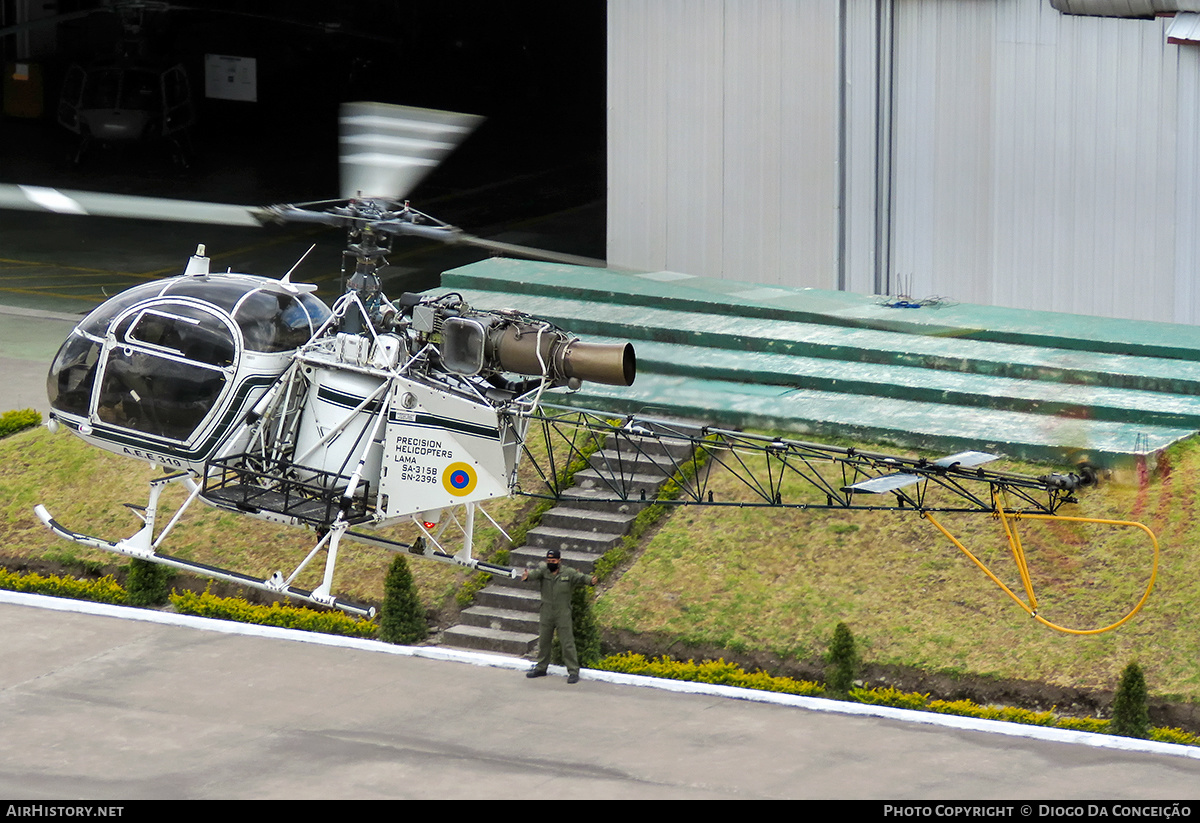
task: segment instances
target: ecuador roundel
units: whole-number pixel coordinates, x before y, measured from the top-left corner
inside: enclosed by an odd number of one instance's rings
[[[446,491],[455,496],[465,496],[469,494],[475,489],[477,482],[477,476],[474,469],[465,463],[457,462],[446,467],[442,474],[442,482]]]

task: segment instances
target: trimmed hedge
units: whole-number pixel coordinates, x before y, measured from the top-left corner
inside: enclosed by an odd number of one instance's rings
[[[253,605],[242,598],[222,598],[209,593],[173,592],[169,599],[179,613],[323,633],[373,639],[379,628],[375,622],[354,618],[339,612],[327,612],[275,603],[270,606]],[[806,696],[828,696],[824,686],[816,682],[773,676],[761,671],[749,673],[737,665],[724,661],[677,661],[665,656],[650,659],[641,654],[625,653],[602,658],[593,667],[600,670]],[[1059,717],[1050,711],[1039,712],[1013,707],[985,707],[968,700],[931,700],[928,694],[906,692],[890,687],[850,689],[847,700],[852,702],[1113,735],[1110,719]],[[94,581],[34,573],[16,573],[0,566],[0,589],[126,605],[126,591],[110,575]],[[1171,726],[1151,728],[1146,738],[1152,741],[1200,747],[1200,736]]]
[[[720,660],[697,663],[692,660],[676,661],[664,656],[650,660],[641,654],[625,653],[601,659],[594,668],[606,671],[643,675],[660,678],[739,687],[805,696],[816,696],[824,694],[825,688],[818,683],[772,676],[762,672],[747,673],[735,664]]]
[[[372,621],[357,619],[340,612],[326,611],[283,605],[277,602],[269,606],[254,605],[239,597],[222,598],[207,592],[200,594],[189,592],[172,592],[170,601],[179,613],[247,623],[362,638],[374,638],[379,626]]]
[[[35,593],[51,596],[85,600],[118,605],[126,605],[127,597],[125,589],[110,575],[97,580],[80,580],[69,576],[43,575],[36,573],[19,573],[0,567],[0,588],[20,592]]]
[[[664,656],[651,660],[640,654],[626,653],[604,658],[594,667],[600,670],[730,686],[807,696],[830,696],[825,687],[817,683],[769,675],[763,672],[747,673],[735,664],[723,661],[676,661]],[[850,689],[847,700],[852,702],[1033,725],[1113,735],[1110,719],[1060,717],[1051,711],[1035,711],[1013,707],[982,706],[969,700],[931,700],[928,694],[906,692],[890,687]],[[1176,728],[1161,727],[1150,730],[1148,740],[1200,747],[1200,736]]]
[[[32,409],[7,411],[0,415],[0,439],[26,429],[32,428],[41,424],[42,418],[40,413]]]

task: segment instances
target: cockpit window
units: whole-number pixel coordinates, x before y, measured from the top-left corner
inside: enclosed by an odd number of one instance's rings
[[[296,298],[308,316],[311,329],[310,336],[318,331],[322,325],[328,321],[332,314],[331,310],[322,300],[311,293],[303,293]]]
[[[246,348],[251,351],[268,352],[290,351],[306,343],[330,315],[330,310],[320,299],[308,293],[292,294],[277,289],[271,284],[265,289],[261,279],[247,277],[226,282],[193,278],[179,278],[169,283],[163,295],[194,297],[219,307],[232,314],[243,335]]]
[[[102,339],[106,334],[111,323],[120,314],[137,303],[157,296],[163,289],[163,283],[155,282],[134,287],[110,299],[94,310],[80,324],[79,329],[82,333]]]
[[[218,369],[166,359],[135,349],[115,349],[109,352],[101,384],[96,413],[103,422],[178,441],[186,441],[212,408],[224,388],[225,374]]]
[[[186,304],[168,304],[136,313],[122,322],[115,331],[118,341],[143,345],[157,351],[178,356],[201,363],[224,367],[232,364],[236,348],[228,327],[208,313]]]
[[[172,296],[189,296],[211,304],[231,313],[239,301],[249,292],[258,289],[258,284],[248,278],[240,278],[227,281],[222,281],[193,277],[181,277],[168,282],[163,294]]]
[[[228,390],[231,371],[243,349],[256,352],[289,352],[305,344],[331,315],[329,308],[310,292],[292,293],[273,281],[258,277],[232,274],[207,277],[184,276],[136,286],[105,302],[86,317],[59,351],[47,380],[52,409],[81,417],[95,416],[102,422],[185,443],[195,435]]]
[[[74,332],[59,350],[47,378],[47,387],[50,404],[54,409],[86,417],[89,411],[90,399],[96,372],[96,366],[101,347],[99,343]]]
[[[246,347],[251,350],[266,352],[290,351],[304,345],[328,315],[329,311],[320,300],[315,301],[325,313],[318,321],[313,315],[318,309],[310,303],[302,302],[291,294],[262,291],[257,291],[246,295],[234,311],[234,318],[242,331]]]
[[[110,68],[95,69],[88,73],[81,107],[87,109],[121,109],[143,111],[150,111],[159,107],[159,73],[142,69],[114,67]]]
[[[132,307],[109,328],[108,335],[113,343],[101,356],[99,379],[92,377],[96,417],[105,423],[172,440],[187,441],[203,423],[224,392],[228,377],[225,369],[234,363],[237,348],[233,330],[217,308],[184,301],[156,300],[142,307]],[[59,383],[82,367],[63,368]]]

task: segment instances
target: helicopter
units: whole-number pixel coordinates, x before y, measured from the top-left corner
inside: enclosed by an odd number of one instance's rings
[[[404,294],[394,302],[381,292],[379,273],[395,236],[417,236],[511,251],[523,248],[476,238],[414,209],[400,198],[478,125],[480,117],[362,102],[342,107],[342,199],[260,208],[8,186],[0,190],[0,205],[77,214],[148,215],[163,219],[238,225],[299,222],[344,228],[349,240],[344,256],[347,290],[330,308],[314,295],[315,286],[281,279],[213,270],[201,245],[179,276],[132,287],[100,305],[73,330],[49,369],[50,429],[65,428],[93,446],[163,467],[170,473],[151,482],[142,530],[118,542],[76,533],[58,523],[42,505],[36,513],[56,534],[75,542],[365,615],[373,610],[337,599],[331,592],[339,544],[349,529],[413,521],[436,546],[427,557],[515,577],[513,569],[483,564],[470,556],[475,504],[511,493],[525,427],[546,392],[592,381],[629,386],[636,376],[636,355],[630,343],[588,343],[547,322],[518,311],[475,310],[457,295]],[[317,544],[297,570],[259,580],[164,555],[157,550],[185,510],[196,499],[222,509],[317,531]],[[437,542],[448,506],[467,508],[464,547],[451,555]],[[172,482],[186,486],[189,495],[165,529],[154,534],[159,493]],[[312,592],[291,583],[322,549],[327,557],[323,583]]]
[[[78,164],[98,144],[137,144],[161,139],[168,141],[177,160],[186,166],[189,152],[188,130],[196,123],[195,105],[186,73],[180,64],[163,67],[122,61],[84,67],[76,63],[68,68],[56,114],[58,123],[79,137],[73,159]]]
[[[638,359],[630,342],[590,342],[520,310],[474,307],[458,293],[384,295],[379,273],[396,237],[419,237],[584,267],[596,261],[479,238],[413,208],[404,197],[479,124],[479,117],[376,103],[344,104],[340,115],[339,199],[258,207],[0,185],[0,208],[242,226],[293,223],[340,228],[348,234],[342,262],[347,288],[330,307],[315,296],[316,286],[291,280],[302,259],[280,278],[212,270],[204,246],[198,247],[180,275],[135,286],[104,302],[77,325],[55,356],[47,377],[51,430],[66,429],[95,447],[162,467],[166,473],[150,482],[146,507],[132,507],[143,523],[132,536],[114,541],[70,530],[39,504],[35,513],[57,536],[77,543],[367,617],[375,610],[333,594],[339,548],[349,540],[516,580],[517,569],[473,557],[473,536],[481,502],[517,494],[574,504],[646,504],[645,472],[674,484],[679,495],[663,504],[906,512],[926,519],[1035,619],[1054,630],[1090,635],[1119,627],[1140,611],[1154,587],[1159,555],[1157,537],[1141,523],[1065,516],[1059,510],[1098,479],[1091,467],[1034,477],[984,468],[999,456],[971,450],[936,459],[907,457],[703,426],[698,431],[638,413],[619,415],[559,405],[553,398],[590,382],[620,387],[634,384]],[[1154,548],[1150,580],[1136,605],[1121,619],[1100,629],[1068,629],[1041,616],[1015,522],[1021,518],[1142,530]],[[296,569],[261,578],[165,554],[165,540],[196,500],[219,509],[316,532],[316,541]],[[983,514],[1001,523],[1020,572],[1024,602],[938,521],[941,512]],[[558,460],[592,465],[592,479],[580,488],[564,486],[554,466],[540,467],[528,443],[539,436],[567,453]],[[716,499],[708,480],[714,467],[741,482],[745,499]],[[159,529],[159,495],[173,483],[187,489],[185,500]],[[418,536],[411,545],[380,536],[378,527],[414,523]],[[324,552],[322,582],[310,591],[296,585],[297,578]],[[545,489],[522,489],[517,472],[523,460],[532,461]]]

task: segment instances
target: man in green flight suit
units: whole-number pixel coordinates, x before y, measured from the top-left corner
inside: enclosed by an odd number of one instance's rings
[[[572,612],[572,595],[576,586],[584,584],[595,586],[598,580],[570,567],[561,566],[559,549],[549,549],[546,554],[546,559],[533,570],[523,570],[522,579],[540,581],[541,593],[539,656],[535,667],[527,672],[526,677],[534,678],[546,675],[551,655],[553,634],[557,630],[562,650],[563,660],[568,672],[568,683],[573,684],[579,681],[579,665],[573,633]]]

